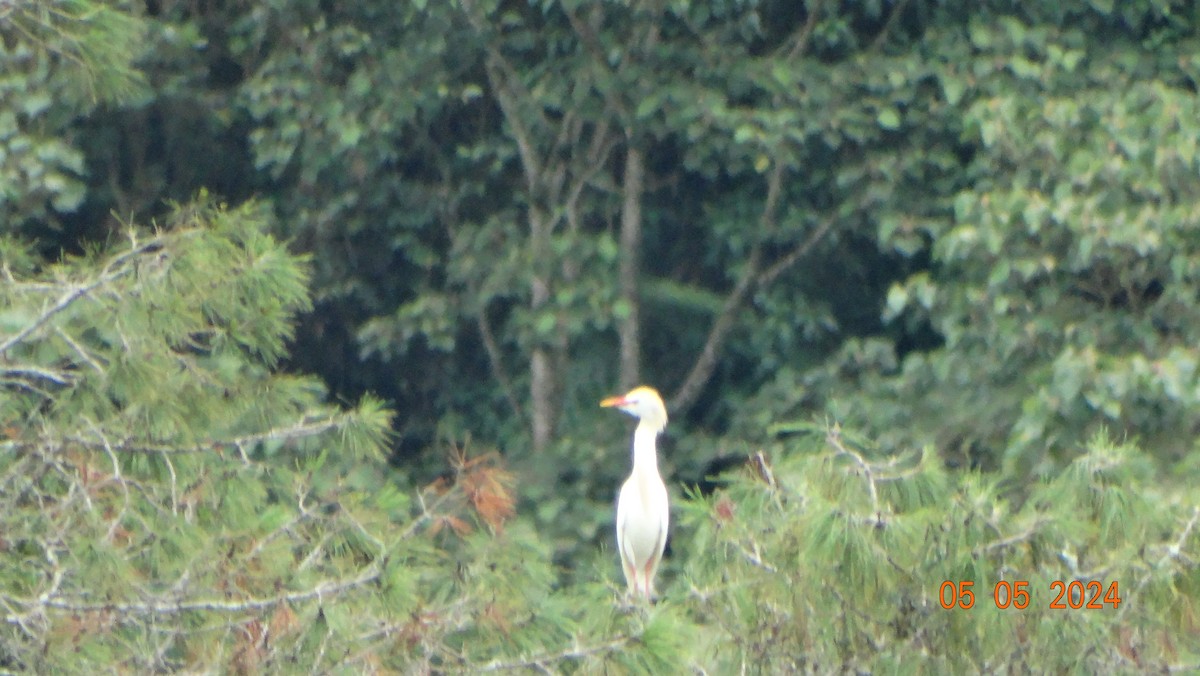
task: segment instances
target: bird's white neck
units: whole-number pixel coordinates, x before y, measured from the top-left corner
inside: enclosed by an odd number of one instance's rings
[[[654,475],[658,474],[656,446],[656,439],[660,431],[658,426],[649,421],[641,420],[635,430],[633,438],[633,467],[634,473],[649,473]]]

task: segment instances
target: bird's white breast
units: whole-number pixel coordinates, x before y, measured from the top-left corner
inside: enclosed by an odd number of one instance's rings
[[[641,566],[660,553],[664,544],[669,520],[668,498],[666,488],[659,476],[630,476],[623,485],[618,498],[618,535],[621,548],[635,566]]]

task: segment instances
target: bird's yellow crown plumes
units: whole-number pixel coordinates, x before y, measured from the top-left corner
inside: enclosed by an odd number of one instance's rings
[[[659,405],[664,403],[658,391],[652,387],[643,385],[635,388],[625,395],[626,398],[637,397],[650,397],[658,401]]]
[[[652,387],[648,386],[638,386],[624,395],[609,397],[600,402],[600,407],[619,407],[631,405],[641,402],[656,402],[665,412],[665,405],[658,391]]]
[[[647,420],[658,432],[665,428],[668,418],[665,405],[657,390],[648,386],[640,386],[623,395],[606,398],[600,402],[600,407],[615,407],[642,420]]]

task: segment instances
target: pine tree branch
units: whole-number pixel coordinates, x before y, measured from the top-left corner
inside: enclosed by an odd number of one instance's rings
[[[871,467],[860,454],[847,448],[841,441],[840,427],[835,425],[827,432],[826,440],[839,453],[851,458],[860,468],[866,482],[871,503],[871,511],[874,515],[876,526],[883,523],[875,479]]]
[[[382,572],[381,559],[376,559],[356,577],[345,580],[325,580],[306,590],[290,592],[269,598],[251,597],[238,600],[212,599],[177,601],[158,599],[136,602],[116,602],[92,603],[52,596],[37,605],[70,612],[109,612],[144,615],[167,616],[186,612],[205,611],[228,613],[240,613],[257,610],[271,609],[283,603],[295,603],[334,596],[360,588],[377,580]]]
[[[0,377],[7,377],[17,379],[44,380],[57,385],[66,386],[73,384],[77,381],[77,376],[72,373],[59,370],[45,369],[34,366],[15,366],[8,368],[0,369]]]
[[[348,579],[327,579],[307,589],[289,592],[270,597],[250,597],[239,599],[205,599],[183,600],[167,598],[167,594],[138,601],[111,601],[99,603],[64,597],[59,592],[66,569],[59,564],[52,547],[46,543],[42,544],[52,571],[50,584],[35,599],[23,599],[11,596],[0,596],[0,601],[6,608],[23,607],[23,612],[7,612],[3,618],[6,623],[24,627],[31,617],[42,615],[48,609],[77,613],[113,613],[149,616],[170,616],[188,612],[216,612],[233,614],[272,609],[283,603],[289,604],[337,596],[357,590],[380,579],[389,556],[387,545],[368,531],[361,523],[346,514],[351,525],[378,549],[376,556],[358,575]],[[435,517],[435,511],[454,491],[447,491],[429,506],[419,497],[422,511],[393,541],[399,546],[423,525]]]
[[[264,431],[231,438],[206,440],[191,446],[177,446],[159,443],[143,442],[128,438],[120,441],[96,440],[76,435],[61,437],[64,441],[95,449],[102,448],[109,448],[128,453],[156,453],[166,455],[190,454],[207,452],[219,447],[236,448],[243,452],[245,447],[270,441],[288,441],[320,435],[345,425],[352,413],[340,413],[321,420],[301,422]],[[55,440],[47,439],[46,443],[51,443]]]
[[[345,425],[351,417],[351,413],[340,413],[317,421],[307,422],[299,422],[290,426],[275,428],[263,432],[236,437],[225,441],[219,440],[213,442],[217,444],[231,445],[240,447],[270,441],[286,441],[319,435]]]
[[[471,667],[476,673],[536,669],[544,673],[559,673],[549,668],[550,665],[569,660],[578,660],[596,655],[615,651],[628,645],[637,638],[628,634],[606,642],[590,646],[580,646],[577,640],[572,647],[556,652],[543,654],[510,661],[494,661],[484,665]]]
[[[4,617],[4,623],[17,626],[23,633],[32,638],[39,638],[43,632],[34,632],[27,625],[35,618],[44,618],[44,608],[51,599],[58,593],[66,572],[65,568],[60,565],[53,548],[47,542],[38,542],[51,569],[50,582],[46,589],[34,600],[25,602],[14,597],[0,596],[0,601],[7,610],[15,605],[25,606],[26,611],[17,613],[7,612]]]
[[[745,559],[753,565],[772,573],[778,572],[777,568],[763,560],[760,547],[757,542],[751,541],[751,545],[752,549],[748,549],[739,543],[737,544],[738,548]]]
[[[48,391],[36,386],[25,380],[9,380],[5,381],[0,381],[0,386],[10,387],[22,390],[36,395],[47,401],[52,401],[55,397]]]
[[[34,332],[51,320],[55,316],[92,291],[123,277],[132,271],[128,268],[123,268],[95,279],[86,284],[74,286],[64,293],[55,304],[46,310],[35,320],[23,329],[0,344],[0,355],[5,353],[14,346],[22,342]]]
[[[132,249],[114,257],[103,267],[99,276],[86,283],[73,285],[64,291],[56,303],[42,312],[40,316],[22,330],[0,343],[0,355],[5,354],[9,349],[22,342],[57,315],[96,289],[111,283],[131,273],[135,268],[129,264],[134,259],[142,255],[160,250],[162,246],[162,237],[156,237],[139,246],[134,239]]]
[[[972,552],[972,556],[978,556],[987,552],[994,550],[1006,548],[1030,540],[1040,532],[1040,528],[1048,522],[1042,519],[1037,519],[1025,529],[1021,532],[974,548]]]
[[[105,370],[100,365],[93,357],[66,332],[60,328],[56,328],[55,333],[74,351],[79,355],[81,359],[95,371],[100,374],[104,374]]]
[[[4,616],[7,623],[22,625],[25,618],[49,609],[78,613],[113,613],[149,616],[170,616],[182,613],[204,611],[235,614],[274,608],[284,603],[289,604],[338,596],[358,589],[379,579],[387,560],[387,551],[383,542],[366,532],[362,525],[350,518],[351,523],[378,548],[376,556],[358,575],[348,579],[327,579],[307,589],[289,592],[270,597],[251,597],[240,599],[210,599],[182,600],[166,598],[169,593],[140,601],[95,603],[80,599],[67,598],[59,594],[65,569],[57,563],[53,547],[45,544],[44,549],[52,570],[50,585],[35,599],[24,600],[14,597],[0,597],[6,607],[23,606],[26,612]],[[419,517],[410,528],[409,533],[425,519]]]
[[[1122,605],[1118,611],[1118,618],[1134,605],[1129,597],[1137,597],[1150,581],[1156,571],[1162,569],[1174,560],[1184,560],[1185,564],[1190,562],[1183,553],[1183,549],[1200,519],[1200,506],[1193,506],[1191,517],[1181,532],[1179,537],[1172,543],[1165,546],[1165,552],[1139,580],[1131,595],[1122,597]]]
[[[1190,519],[1181,533],[1179,538],[1169,547],[1164,555],[1160,560],[1159,565],[1164,565],[1171,559],[1178,559],[1182,558],[1182,552],[1185,545],[1192,532],[1200,519],[1200,506],[1194,506]]]
[[[421,508],[421,514],[417,516],[410,525],[404,529],[396,540],[402,541],[415,534],[420,527],[436,517],[436,510],[440,507],[454,494],[454,490],[447,490],[435,499],[430,506],[426,504],[423,493],[419,492],[417,495],[418,503]]]
[[[106,536],[111,541],[130,508],[131,498],[129,487],[131,483],[147,498],[147,502],[152,505],[161,512],[163,511],[154,500],[150,498],[150,493],[143,487],[135,482],[126,481],[122,473],[120,463],[114,450],[100,431],[97,424],[91,418],[85,417],[83,422],[99,436],[104,443],[103,448],[109,459],[112,469],[111,480],[119,486],[123,496],[123,504],[121,510],[109,519],[110,524]],[[94,509],[88,491],[79,491],[88,502],[89,510]],[[172,515],[177,514],[177,502],[173,496],[172,507]],[[175,495],[175,482],[174,469],[172,466],[172,494]]]

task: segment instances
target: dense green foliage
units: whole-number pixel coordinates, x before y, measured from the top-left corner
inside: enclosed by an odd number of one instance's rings
[[[686,563],[686,608],[714,635],[702,659],[721,673],[734,673],[748,665],[771,665],[771,671],[950,673],[989,673],[994,671],[1108,673],[1149,671],[1196,662],[1200,655],[1189,635],[1196,631],[1200,580],[1184,548],[1195,539],[1200,510],[1194,500],[1181,504],[1174,492],[1151,489],[1152,466],[1140,449],[1096,438],[1062,475],[1030,486],[1030,499],[1020,507],[998,500],[995,479],[977,475],[947,475],[929,453],[881,458],[855,446],[836,427],[806,442],[778,444],[777,449],[788,458],[768,473],[755,472],[715,498],[686,506],[695,554]],[[973,582],[974,606],[957,608],[955,593],[941,588],[944,582]],[[1074,600],[1054,587],[1075,581],[1100,583]],[[1114,580],[1116,604],[1104,604],[1098,590],[1109,591]],[[1018,582],[1027,582],[1027,597],[1020,597]],[[1013,592],[995,591],[1003,580]]]
[[[1131,672],[1200,669],[1200,504],[1193,410],[1200,404],[1200,123],[1197,7],[1169,0],[1048,4],[848,1],[323,3],[308,0],[208,3],[48,0],[0,4],[0,670],[47,672],[256,671],[913,672]],[[659,386],[672,411],[661,460],[676,514],[657,606],[626,606],[611,541],[611,498],[627,467],[628,428],[595,407],[600,397],[642,381]],[[993,590],[1027,582],[1029,607],[1000,609]],[[946,583],[973,582],[974,607],[945,609]],[[1090,591],[1053,609],[1056,582]],[[1114,593],[1089,610],[1091,584]]]

